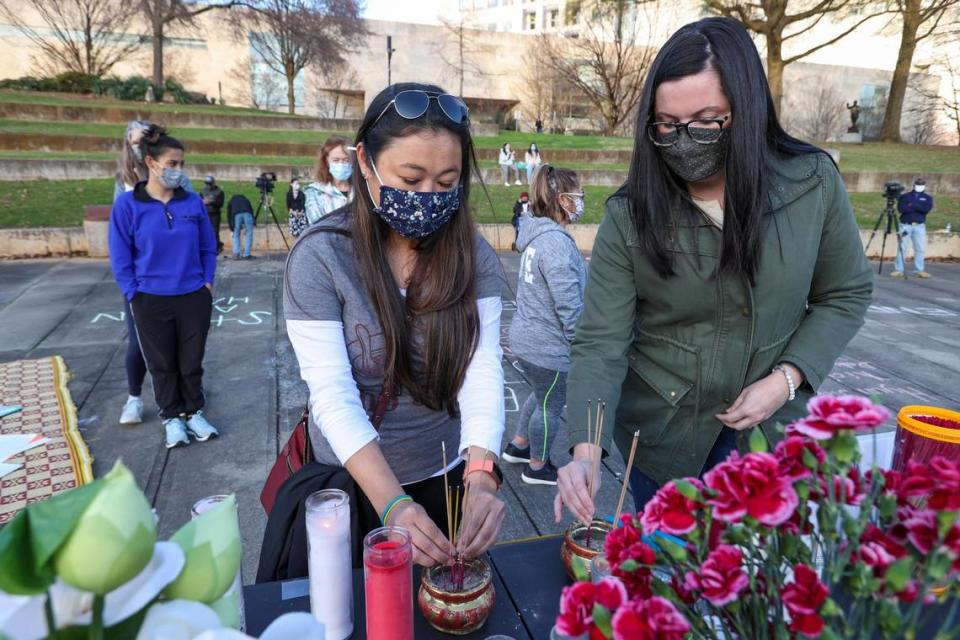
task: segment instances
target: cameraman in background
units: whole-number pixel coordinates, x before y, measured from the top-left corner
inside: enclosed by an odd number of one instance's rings
[[[904,247],[908,237],[911,241],[914,249],[915,274],[918,279],[930,278],[930,274],[924,270],[924,257],[926,241],[926,218],[933,206],[933,197],[925,192],[925,180],[921,178],[916,178],[913,191],[905,193],[898,198],[898,210],[900,214],[900,234],[897,245],[897,253],[894,270],[890,276],[896,278],[903,278],[905,269],[904,254]]]
[[[215,179],[213,175],[207,175],[204,180],[205,185],[201,192],[202,198],[217,241],[217,255],[221,253],[224,245],[219,236],[221,220],[221,211],[224,204],[225,196],[223,190],[215,183]]]
[[[241,259],[241,232],[245,227],[246,233],[242,256],[243,259],[252,259],[251,251],[253,238],[254,222],[253,207],[249,199],[241,194],[236,194],[230,200],[228,206],[228,221],[233,234],[233,258],[237,260]]]

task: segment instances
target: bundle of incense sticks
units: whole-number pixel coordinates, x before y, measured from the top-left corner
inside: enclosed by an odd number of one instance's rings
[[[634,433],[630,451],[624,473],[621,490],[618,501],[616,510],[614,514],[614,527],[618,526],[619,519],[622,512],[627,490],[630,474],[633,466],[639,435],[639,430],[636,430]]]
[[[592,413],[592,403],[588,400],[587,413],[587,423],[588,441],[596,446],[601,451],[591,450],[591,472],[588,481],[588,490],[592,501],[594,498],[594,493],[595,479],[598,473],[600,463],[602,458],[601,447],[605,409],[605,402],[598,400],[596,418],[593,429],[591,431]],[[592,520],[587,526],[586,543],[587,548],[590,547],[592,536]]]
[[[461,524],[461,507],[465,508],[469,491],[469,485],[463,493],[463,500],[461,506],[461,487],[450,488],[447,473],[447,461],[445,447],[445,443],[442,443],[442,450],[446,504],[447,525],[451,544],[456,547],[459,537],[459,528]],[[458,553],[450,567],[451,583],[451,591],[456,592],[462,591],[465,578],[465,564],[463,556]]]

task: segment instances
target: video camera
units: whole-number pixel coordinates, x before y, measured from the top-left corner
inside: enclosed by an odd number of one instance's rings
[[[884,189],[883,196],[889,201],[896,201],[905,190],[904,186],[900,183],[895,181],[889,181],[884,183]]]
[[[276,173],[272,172],[265,172],[256,178],[255,185],[258,190],[262,193],[270,193],[274,190],[277,179]]]

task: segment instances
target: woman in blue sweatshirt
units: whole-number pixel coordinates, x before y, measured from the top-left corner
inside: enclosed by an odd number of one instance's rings
[[[212,310],[212,287],[216,265],[216,239],[200,197],[180,187],[184,163],[184,146],[158,125],[152,125],[144,134],[141,144],[149,179],[137,183],[133,190],[119,195],[112,210],[109,233],[111,267],[118,285],[129,302],[140,344],[153,381],[155,394],[165,428],[167,448],[189,444],[188,432],[201,442],[219,433],[203,416],[202,364]]]

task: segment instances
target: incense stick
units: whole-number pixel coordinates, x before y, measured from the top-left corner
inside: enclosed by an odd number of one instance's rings
[[[616,527],[620,517],[625,499],[628,485],[628,480],[630,472],[632,468],[637,446],[639,434],[639,429],[634,432],[631,448],[625,470],[618,502],[616,510],[614,514],[614,526]]]
[[[588,490],[592,501],[594,498],[594,491],[595,481],[603,451],[597,452],[591,449],[591,473],[588,483]],[[605,403],[598,401],[598,407],[596,419],[596,425],[593,436],[592,444],[599,448],[602,441],[603,421],[605,410]],[[586,545],[589,549],[592,537],[592,526],[593,518],[587,525]],[[590,437],[589,428],[588,429],[588,438]],[[589,416],[588,418],[588,428],[589,426]]]
[[[452,536],[452,521],[451,512],[450,489],[448,479],[447,466],[447,459],[445,447],[445,442],[442,442],[442,455],[443,471],[445,494],[446,513],[447,517],[448,536]]]

